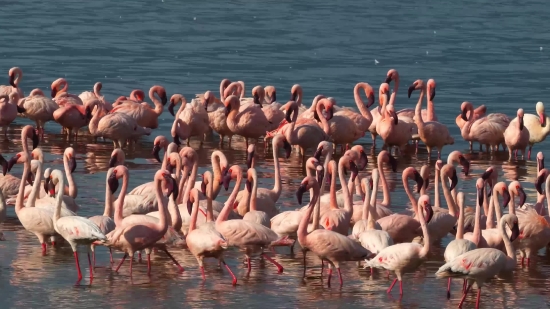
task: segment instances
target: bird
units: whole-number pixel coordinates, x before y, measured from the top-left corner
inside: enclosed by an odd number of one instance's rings
[[[504,141],[508,149],[509,153],[509,160],[512,161],[512,153],[515,151],[514,159],[517,159],[517,154],[518,150],[521,151],[522,159],[525,155],[526,149],[530,144],[530,133],[529,129],[524,126],[524,112],[521,107],[517,112],[517,121],[511,121],[507,128],[505,129],[504,133]],[[527,155],[530,156],[530,153]]]

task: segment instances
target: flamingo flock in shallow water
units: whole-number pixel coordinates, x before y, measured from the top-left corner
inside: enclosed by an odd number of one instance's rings
[[[466,176],[470,171],[470,163],[460,151],[451,151],[446,162],[441,160],[442,148],[455,142],[447,126],[439,121],[434,108],[435,80],[415,80],[408,89],[408,97],[418,90],[419,97],[415,107],[398,110],[395,105],[400,81],[398,70],[391,69],[379,89],[379,103],[375,108],[375,90],[367,83],[358,83],[352,91],[357,109],[339,106],[334,98],[317,95],[309,109],[303,105],[303,88],[297,84],[291,88],[291,100],[284,104],[278,102],[275,86],[253,87],[251,97],[245,97],[245,82],[222,80],[218,97],[211,91],[199,94],[189,102],[179,93],[169,99],[164,87],[156,85],[149,89],[149,98],[154,107],[145,102],[145,93],[138,89],[110,104],[101,93],[102,83],[78,95],[70,94],[68,81],[60,77],[51,84],[51,98],[36,88],[25,98],[20,86],[23,75],[19,67],[9,71],[9,86],[0,86],[0,122],[6,137],[9,126],[19,116],[34,120],[35,127],[28,125],[21,130],[22,150],[9,159],[0,156],[3,174],[0,178],[0,220],[5,220],[6,205],[15,205],[15,214],[25,229],[37,237],[45,256],[49,241],[55,247],[63,239],[73,249],[79,282],[83,278],[78,257],[83,246],[88,252],[90,280],[94,277],[95,251],[100,247],[107,247],[111,253],[119,251],[124,254],[115,271],[128,259],[131,276],[134,253],[147,255],[147,274],[151,273],[151,254],[161,251],[169,257],[180,273],[185,270],[169,250],[185,248],[196,258],[202,278],[206,279],[207,258],[214,258],[227,269],[235,286],[239,280],[225,260],[223,253],[233,247],[243,251],[249,274],[253,258],[267,259],[282,273],[285,267],[273,258],[270,251],[292,249],[298,244],[302,249],[305,277],[307,252],[317,256],[328,269],[328,287],[335,268],[341,286],[344,282],[341,270],[344,262],[353,261],[371,269],[383,269],[396,275],[387,293],[399,282],[402,296],[404,275],[416,271],[430,255],[431,247],[449,234],[457,237],[446,247],[443,266],[436,273],[436,278],[447,278],[447,297],[451,298],[451,278],[463,278],[461,307],[474,282],[478,289],[476,308],[480,304],[481,287],[490,279],[513,271],[516,267],[516,252],[528,266],[536,252],[550,243],[550,220],[543,200],[550,194],[550,178],[541,152],[537,154],[536,203],[528,204],[521,182],[498,182],[498,171],[490,166],[475,182],[477,194],[474,207],[466,207],[464,193],[457,190],[459,164]],[[103,213],[87,219],[78,215],[82,202],[78,200],[77,182],[72,174],[76,168],[75,151],[70,146],[64,153],[64,171],[45,167],[40,142],[45,133],[45,124],[52,120],[61,124],[63,132],[77,139],[80,129],[87,126],[91,136],[112,140],[115,148],[110,158],[105,185],[105,207]],[[510,160],[517,159],[517,151],[530,158],[533,145],[542,142],[550,131],[542,102],[536,103],[536,114],[527,114],[520,108],[515,119],[499,113],[488,114],[484,105],[477,108],[470,102],[463,102],[456,120],[462,138],[470,143],[470,151],[475,141],[493,153],[501,146],[508,149]],[[170,140],[160,134],[153,142],[153,157],[162,164],[149,181],[131,190],[128,180],[132,172],[125,165],[125,148],[159,126],[159,119],[168,100],[168,110],[174,117]],[[395,155],[406,151],[410,143],[425,145],[429,155],[434,147],[438,153],[433,180],[428,164],[420,170],[410,166],[401,173],[409,208],[399,213],[391,196],[384,164],[395,174],[398,161]],[[211,171],[206,171],[198,181],[198,154],[188,145],[191,138],[202,140],[213,131],[219,134],[221,147],[227,135],[230,148],[233,135],[244,137],[247,148],[247,166],[232,165],[221,150],[212,151]],[[296,206],[302,204],[304,194],[309,193],[309,205],[290,211],[282,211],[279,199],[283,191],[279,153],[282,149],[288,159],[294,147],[299,151],[306,174],[296,192]],[[275,184],[272,189],[260,187],[255,166],[255,143],[262,138],[273,148]],[[379,135],[385,148],[376,156],[377,167],[364,174],[369,159],[363,146],[352,144],[369,131],[374,144]],[[226,202],[216,200],[221,189],[229,190],[232,182],[233,188]],[[8,173],[16,163],[24,166],[20,179]],[[434,184],[434,196],[428,190],[431,180]],[[382,201],[377,198],[380,185],[382,189]],[[339,147],[341,153],[338,159],[333,157]],[[416,188],[410,188],[409,180],[416,182]],[[365,91],[366,103],[361,97],[360,90]],[[444,202],[439,199],[443,190]]]

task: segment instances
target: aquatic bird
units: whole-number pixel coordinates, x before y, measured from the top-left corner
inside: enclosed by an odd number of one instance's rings
[[[22,180],[10,174],[6,174],[16,162],[12,160],[11,164],[2,157],[0,157],[0,163],[2,166],[2,174],[0,177],[0,189],[4,196],[13,196],[18,194],[21,181]],[[29,153],[28,144],[28,139],[32,140],[33,149],[37,147],[40,139],[38,135],[32,126],[28,125],[23,127],[21,131],[21,140],[23,152],[28,155]]]
[[[408,142],[412,137],[412,128],[410,124],[398,118],[397,114],[395,112],[394,106],[391,101],[393,101],[395,97],[395,91],[391,97],[390,102],[386,99],[383,100],[383,105],[381,111],[381,115],[382,117],[377,124],[376,131],[384,141],[384,146],[394,147],[394,146],[401,150]]]
[[[170,99],[170,107],[182,103],[175,117],[177,119],[181,119],[184,124],[185,124],[187,136],[187,147],[190,143],[190,137],[198,136],[202,144],[204,136],[209,130],[209,120],[207,112],[197,99],[189,103],[188,104],[184,96],[180,94],[174,94]],[[174,141],[178,145],[178,140],[176,139]]]
[[[422,142],[426,145],[429,156],[431,156],[431,151],[434,147],[437,149],[438,159],[440,159],[442,150],[445,145],[454,145],[454,139],[449,132],[448,127],[434,120],[430,121],[424,121],[421,112],[422,101],[427,91],[432,91],[426,96],[429,103],[435,94],[435,88],[427,88],[423,80],[418,79],[409,87],[408,94],[409,99],[414,90],[420,90],[419,99],[415,109],[414,120],[417,126],[419,135]],[[425,117],[428,118],[433,119],[433,106],[430,108],[432,115]]]
[[[248,192],[247,203],[250,207],[249,211],[244,214],[243,220],[257,223],[265,226],[269,228],[270,226],[270,221],[271,217],[265,212],[257,209],[257,174],[255,169],[251,167],[247,171],[247,179],[245,187]]]
[[[430,244],[429,234],[427,228],[427,222],[429,222],[433,213],[431,206],[430,199],[428,195],[422,195],[418,200],[418,216],[422,230],[424,239],[424,246],[417,243],[400,243],[385,248],[369,261],[367,261],[367,266],[377,268],[383,268],[387,270],[395,272],[396,277],[386,292],[390,293],[397,281],[399,281],[400,289],[400,295],[403,295],[402,282],[402,276],[409,272],[415,271],[425,260],[429,252]],[[426,211],[427,220],[424,218],[424,211]]]
[[[150,135],[151,129],[140,126],[135,119],[127,114],[119,112],[111,113],[101,116],[103,108],[101,107],[95,107],[88,125],[90,133],[95,136],[102,136],[100,137],[111,139],[115,148],[124,148],[129,141],[136,140],[145,135]]]
[[[229,167],[227,158],[223,152],[218,150],[214,150],[211,154],[211,164],[213,175],[213,186],[212,199],[216,199],[222,187],[223,178],[227,173]],[[203,181],[196,181],[194,187],[200,190],[202,190]],[[277,169],[275,169],[275,186],[277,186]],[[199,190],[199,195],[204,195]],[[278,162],[274,160],[274,164],[278,164]]]
[[[371,86],[367,83],[362,82],[357,84],[354,88],[354,97],[359,113],[357,113],[354,109],[346,107],[335,109],[335,115],[342,115],[347,117],[353,120],[357,126],[358,130],[364,133],[367,132],[372,122],[372,115],[369,110],[370,106],[374,104],[375,99],[373,90]],[[363,102],[361,98],[359,93],[359,89],[364,89],[368,101],[367,105]]]
[[[110,111],[110,113],[120,112],[126,114],[135,119],[138,124],[139,125],[146,128],[155,129],[158,127],[158,118],[162,113],[167,100],[166,90],[162,86],[157,85],[150,87],[149,96],[155,107],[154,109],[148,104],[137,104],[125,102],[117,106]],[[159,96],[160,100],[155,97],[155,94]]]
[[[446,246],[444,254],[444,258],[447,263],[453,260],[458,256],[469,251],[473,250],[477,248],[476,244],[469,240],[463,238],[464,232],[464,193],[460,192],[457,196],[458,202],[459,215],[457,227],[457,232],[454,240],[453,240]],[[451,277],[448,278],[447,295],[448,300],[450,296]],[[466,281],[463,282],[466,284]]]
[[[7,95],[8,95],[14,91],[18,92],[19,98],[23,98],[24,94],[22,90],[19,86],[19,84],[22,80],[23,74],[22,70],[18,67],[13,67],[8,71],[9,81],[9,85],[0,85],[0,96]]]
[[[253,106],[248,106],[241,108],[241,104],[238,98],[234,95],[230,95],[224,100],[226,119],[228,127],[233,133],[244,137],[246,141],[246,147],[248,147],[248,140],[251,138],[257,139],[266,134],[271,124],[267,119],[262,111]]]
[[[359,128],[354,120],[349,117],[346,113],[334,112],[334,106],[337,104],[334,98],[329,97],[321,99],[317,102],[316,111],[319,119],[322,123],[326,120],[329,126],[329,130],[328,134],[335,145],[342,145],[342,151],[344,146],[352,143],[364,135]],[[323,119],[321,110],[324,108],[328,113],[324,120]],[[358,117],[362,117],[360,114]]]
[[[62,78],[58,78],[58,79],[51,83],[51,96],[56,103],[60,106],[64,106],[68,104],[83,105],[82,101],[77,95],[68,93],[68,83],[66,79]]]
[[[550,134],[550,127],[548,123],[550,119],[545,113],[545,108],[543,102],[536,102],[536,114],[524,114],[523,119],[524,128],[525,127],[529,133],[529,148],[527,157],[530,161],[531,155],[532,148],[535,144],[543,142],[548,134]],[[519,116],[510,121],[510,126],[515,125],[516,127],[519,120]]]
[[[457,221],[457,208],[455,200],[451,196],[451,191],[456,187],[458,180],[456,170],[453,165],[447,164],[442,166],[439,175],[441,182],[446,203],[448,208],[438,207],[433,208],[433,216],[428,225],[428,232],[430,235],[431,242],[438,242],[450,232],[452,231]],[[450,188],[446,186],[448,181],[450,181]]]
[[[508,149],[509,153],[509,160],[512,161],[512,154],[514,150],[515,152],[514,159],[517,159],[517,154],[518,150],[521,151],[522,159],[525,155],[526,149],[530,144],[530,133],[529,129],[524,126],[524,111],[520,108],[517,112],[517,120],[510,123],[504,132],[504,141]]]
[[[90,220],[86,218],[78,216],[65,216],[61,217],[61,206],[63,191],[59,190],[56,196],[56,209],[53,216],[53,224],[56,232],[64,238],[70,245],[74,253],[78,275],[78,281],[82,280],[82,274],[80,269],[77,246],[82,245],[88,246],[97,241],[103,242],[107,240],[106,236],[102,232],[98,226]],[[64,177],[61,171],[57,170],[53,170],[50,176],[51,182],[47,185],[49,186],[50,194],[53,194],[56,184],[59,183],[62,189],[64,186]],[[90,280],[93,280],[93,269],[89,251],[88,252],[88,257],[90,272]]]
[[[516,266],[516,254],[512,243],[520,234],[518,223],[518,216],[511,214],[506,214],[500,220],[499,225],[499,229],[501,236],[504,240],[506,250],[506,254],[499,250],[491,248],[480,248],[469,251],[456,257],[439,268],[435,275],[439,278],[453,277],[464,278],[468,280],[468,285],[458,306],[460,309],[474,281],[478,288],[476,304],[477,309],[480,303],[481,289],[485,282],[500,274],[513,271]],[[507,237],[505,226],[507,225],[511,230],[511,236]]]
[[[68,135],[70,139],[74,130],[76,140],[78,137],[78,130],[82,127],[86,126],[89,122],[92,117],[92,111],[96,103],[92,103],[92,105],[85,106],[81,105],[73,104],[67,104],[59,107],[53,114],[54,120],[60,124],[64,128],[68,128]]]
[[[102,83],[100,82],[96,82],[93,87],[93,91],[86,91],[82,92],[79,96],[83,103],[83,105],[87,105],[92,102],[92,101],[97,100],[100,102],[100,106],[108,112],[108,111],[112,110],[113,106],[108,102],[106,101],[104,96],[102,94],[101,96]]]
[[[14,91],[8,95],[0,95],[0,126],[4,133],[4,139],[8,141],[7,133],[9,125],[14,121],[17,116],[17,112],[25,112],[24,108],[19,107],[17,104],[19,100],[18,93]]]
[[[37,88],[32,90],[28,97],[24,97],[21,101],[20,106],[25,109],[24,115],[28,118],[36,123],[37,130],[40,135],[44,136],[44,127],[47,122],[54,120],[53,114],[59,106],[50,98],[45,96],[43,92]]]
[[[504,143],[504,136],[503,134],[510,122],[508,118],[499,114],[491,114],[476,120],[473,111],[473,105],[469,102],[463,102],[461,106],[462,117],[467,123],[462,127],[461,132],[462,137],[467,141],[479,142],[481,144],[486,146],[486,151],[489,152],[489,146],[492,151],[496,151],[496,149],[500,144]],[[465,116],[469,113],[469,117]]]

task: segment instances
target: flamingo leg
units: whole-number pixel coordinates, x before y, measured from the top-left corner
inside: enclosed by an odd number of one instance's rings
[[[463,281],[463,284],[462,293],[465,293],[467,286],[467,282],[465,278]]]
[[[531,158],[531,154],[532,146],[529,146],[528,155],[528,160],[532,159]]]
[[[330,287],[331,280],[332,274],[332,268],[329,268],[328,275],[328,277],[327,286]]]
[[[372,278],[373,275],[373,269],[374,268],[370,267],[370,272]]]
[[[112,250],[113,249],[109,248],[110,256],[110,263],[113,264],[114,262],[112,254]]]
[[[250,257],[247,256],[246,258],[247,264],[247,277],[250,274],[251,270],[251,262]]]
[[[81,270],[79,264],[78,252],[76,251],[74,251],[74,254],[76,266],[78,273],[78,281],[82,280],[82,275]]]
[[[147,275],[150,276],[151,270],[151,266],[150,253],[147,253]]]
[[[138,253],[138,262],[141,262],[142,260],[142,255],[140,250]],[[132,258],[133,260],[133,257]]]
[[[307,251],[303,250],[302,253],[303,251],[303,278],[307,277],[306,276],[306,257]]]
[[[462,308],[462,305],[465,300],[466,297],[471,287],[471,283],[470,285],[469,283],[464,293],[458,306],[458,308]]]
[[[527,266],[530,266],[530,258],[527,258]]]
[[[478,288],[478,290],[476,300],[476,308],[479,308],[480,300],[481,292],[481,288]]]
[[[402,280],[399,281],[400,289],[400,295],[403,295],[403,287]]]
[[[387,291],[387,293],[391,293],[392,290],[394,286],[397,282],[397,280],[399,279],[395,278],[390,286]]]
[[[450,291],[451,283],[451,279],[449,276],[448,280],[447,293],[447,299],[450,299]]]
[[[340,284],[340,286],[343,286],[343,279],[342,277],[340,268],[338,266],[337,270],[339,278]]]
[[[115,272],[118,272],[119,269],[125,260],[128,256],[128,255],[126,252],[125,254],[122,258],[119,264],[115,270]]]
[[[47,247],[46,243],[42,243],[41,245],[42,249],[42,254],[43,256],[46,255],[46,251]]]
[[[230,268],[223,259],[222,261],[221,261],[228,271],[232,277],[232,284],[235,285],[237,284],[237,279],[236,277]]]
[[[266,259],[277,267],[278,271],[278,273],[282,273],[283,271],[283,266],[281,265],[276,261],[264,253],[262,253],[261,256],[266,258]]]
[[[130,257],[130,277],[132,277],[132,273],[133,259],[133,255],[131,259]]]
[[[205,276],[204,266],[201,265],[200,268],[201,273],[203,281],[206,279]]]
[[[179,272],[183,272],[184,270],[184,269],[177,261],[167,250],[168,249],[164,249],[164,251],[169,258],[175,263],[179,270]]]
[[[89,265],[90,277],[90,281],[93,280],[93,270],[92,263],[89,251],[88,253],[88,259]],[[95,262],[95,259],[94,260]]]

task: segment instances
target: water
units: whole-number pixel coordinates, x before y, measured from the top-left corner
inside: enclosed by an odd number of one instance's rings
[[[320,93],[334,97],[340,105],[353,106],[352,89],[356,82],[365,81],[378,88],[389,68],[397,68],[401,76],[401,88],[397,102],[399,107],[413,107],[417,98],[406,99],[405,90],[417,78],[437,80],[436,110],[440,121],[448,125],[457,142],[444,150],[444,156],[454,149],[467,150],[454,123],[461,101],[487,105],[489,111],[515,115],[518,106],[533,114],[535,103],[548,95],[550,82],[546,69],[549,59],[550,35],[543,31],[548,9],[545,1],[528,1],[519,6],[506,2],[484,1],[442,2],[435,4],[389,0],[380,5],[345,0],[334,2],[283,3],[272,1],[234,1],[223,3],[200,1],[167,1],[123,1],[114,5],[109,1],[58,1],[54,4],[42,1],[6,2],[0,12],[2,45],[0,52],[0,73],[14,66],[22,67],[25,75],[21,85],[26,94],[36,86],[46,91],[53,80],[63,76],[69,81],[72,94],[90,90],[97,80],[104,84],[103,92],[110,101],[137,88],[148,90],[154,84],[163,85],[169,94],[182,93],[189,99],[206,90],[217,90],[220,79],[245,80],[248,92],[255,85],[276,85],[280,102],[288,100],[291,85],[298,83],[304,87],[305,104]],[[70,248],[51,250],[42,258],[35,237],[22,229],[11,208],[10,219],[1,226],[8,241],[0,243],[0,295],[7,307],[76,307],[121,307],[141,306],[155,308],[183,305],[187,307],[318,307],[335,308],[340,307],[451,308],[457,305],[459,293],[454,289],[451,302],[445,299],[445,281],[435,279],[433,274],[442,263],[444,246],[450,238],[432,252],[428,261],[416,273],[405,276],[403,300],[389,297],[384,292],[390,282],[380,273],[373,277],[352,263],[344,264],[344,288],[326,288],[319,275],[319,260],[310,256],[307,281],[302,282],[300,269],[301,253],[294,256],[282,249],[275,256],[286,268],[280,276],[270,264],[254,267],[249,279],[244,277],[245,271],[239,252],[230,249],[227,259],[239,279],[239,286],[232,287],[227,273],[218,271],[214,262],[207,263],[207,281],[202,283],[195,259],[183,250],[173,252],[187,270],[178,275],[163,254],[155,255],[153,263],[154,274],[148,279],[144,264],[136,265],[132,280],[125,266],[119,275],[105,268],[98,268],[92,286],[86,277],[78,287],[73,287],[76,273]],[[108,143],[94,143],[85,135],[78,143],[64,141],[56,124],[47,124],[47,137],[42,145],[48,166],[61,167],[61,154],[68,145],[77,150],[80,215],[89,216],[102,213],[105,171],[112,146]],[[482,306],[496,308],[547,307],[550,265],[546,254],[541,251],[535,267],[517,269],[512,279],[492,281],[483,291]],[[508,154],[486,155],[475,152],[469,156],[473,164],[472,176],[460,178],[459,189],[468,193],[468,205],[472,204],[474,179],[490,164],[500,168],[501,180],[517,179],[525,183],[529,201],[533,203],[535,166],[533,161],[505,162]],[[166,111],[160,118],[160,128],[126,155],[131,173],[131,188],[150,179],[159,165],[151,157],[152,139],[159,134],[169,135],[172,117]],[[294,191],[302,176],[297,155],[281,160],[284,191],[279,206],[285,210],[296,206]],[[399,172],[408,165],[418,167],[427,162],[425,151],[400,157],[399,171],[388,175],[396,210],[406,207]],[[0,152],[7,157],[20,150],[18,129],[28,121],[18,118],[9,135],[13,142],[0,143]],[[263,156],[259,144],[260,186],[272,187],[272,155]],[[224,150],[232,164],[244,164],[244,142],[235,140],[234,150]],[[217,140],[207,142],[199,152],[202,172],[209,164],[206,159],[217,144]],[[99,248],[98,266],[108,265],[108,253]],[[548,151],[548,143],[536,145],[536,150]],[[369,147],[370,137],[358,141]],[[469,308],[474,300],[473,293],[466,301]],[[376,164],[371,156],[368,171]],[[22,167],[16,166],[14,174],[19,175]],[[80,265],[86,265],[84,254]]]

